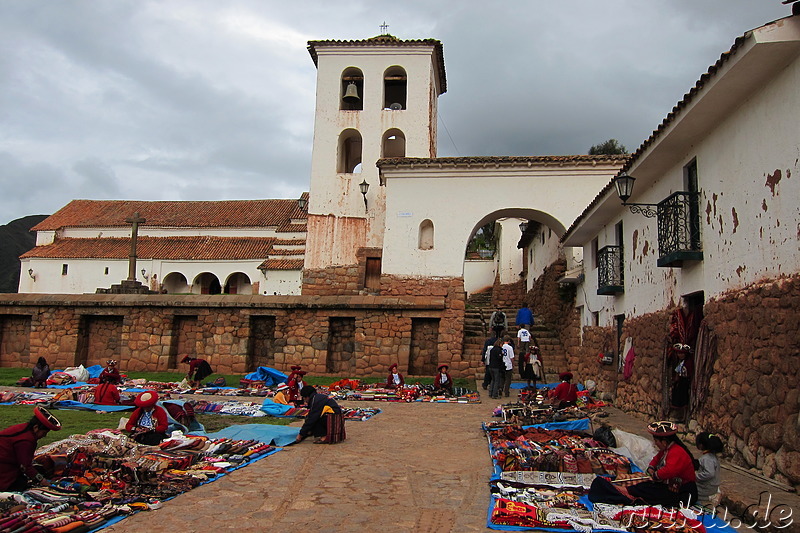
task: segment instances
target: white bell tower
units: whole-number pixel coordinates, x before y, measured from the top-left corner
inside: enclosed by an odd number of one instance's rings
[[[408,157],[436,157],[437,97],[446,91],[442,44],[436,40],[401,40],[389,34],[357,41],[309,41],[308,50],[318,69],[317,92],[308,215],[305,269],[316,269],[359,264],[358,251],[365,248],[382,249],[385,223],[385,190],[380,182],[376,161],[381,158]]]

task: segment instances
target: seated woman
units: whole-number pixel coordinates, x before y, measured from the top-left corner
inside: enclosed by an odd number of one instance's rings
[[[99,377],[101,384],[105,378],[105,382],[110,383],[116,385],[120,384],[122,380],[120,373],[117,367],[117,360],[107,360],[107,366],[104,368]]]
[[[120,394],[115,384],[111,381],[112,377],[101,374],[100,379],[100,384],[95,387],[94,394],[94,403],[100,405],[120,405]]]
[[[672,507],[688,507],[696,502],[698,498],[694,464],[694,460],[691,453],[677,436],[677,425],[668,421],[659,421],[648,425],[647,430],[653,437],[655,445],[659,451],[647,467],[647,474],[651,480],[641,482],[625,488],[615,486],[603,477],[597,477],[593,482],[588,496],[591,502],[614,503],[626,505],[642,503],[650,505],[662,505]]]
[[[289,386],[285,383],[281,383],[276,389],[276,393],[272,400],[276,403],[284,405],[289,405],[289,401],[288,394]]]
[[[576,385],[570,382],[573,378],[573,374],[569,372],[563,372],[558,375],[561,382],[557,387],[548,393],[548,395],[551,400],[554,407],[558,409],[576,405],[577,399],[577,394],[578,390]]]
[[[168,425],[167,416],[165,409],[157,405],[158,397],[156,391],[144,391],[137,396],[134,403],[137,407],[132,414],[126,426],[126,430],[131,432],[132,437],[137,443],[148,445],[157,445],[167,437],[166,433]]]
[[[44,357],[39,357],[32,371],[32,382],[31,386],[38,388],[45,388],[47,380],[51,373],[49,365]]]
[[[309,411],[295,442],[299,442],[311,435],[316,437],[314,443],[324,443],[333,444],[345,440],[346,436],[345,429],[344,415],[340,407],[335,400],[317,392],[313,386],[308,385],[301,388],[300,395],[305,401]]]
[[[387,378],[386,384],[386,388],[391,389],[395,389],[403,387],[404,383],[404,379],[402,375],[397,371],[398,365],[395,363],[388,368],[390,372]]]
[[[441,364],[438,368],[439,371],[434,379],[434,389],[438,391],[442,391],[449,394],[453,394],[453,382],[451,377],[448,372],[449,368],[448,364]]]

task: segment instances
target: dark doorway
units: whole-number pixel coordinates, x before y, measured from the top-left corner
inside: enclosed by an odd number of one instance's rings
[[[368,257],[366,260],[366,269],[364,286],[367,291],[380,291],[381,263],[381,258]]]
[[[31,316],[0,315],[0,366],[20,366],[20,364],[32,364],[36,362],[30,360],[30,340],[31,320]]]
[[[123,316],[93,316],[85,315],[80,318],[78,345],[76,353],[75,366],[81,365],[90,366],[98,364],[104,366],[107,360],[114,359],[119,359],[123,321]]]
[[[435,318],[412,318],[411,340],[409,362],[409,375],[434,375],[437,369],[438,363],[438,341],[439,319]]]
[[[167,368],[173,370],[178,368],[178,362],[186,356],[196,357],[196,343],[199,338],[197,320],[196,316],[174,316],[173,331],[169,357],[168,359]]]
[[[329,373],[350,376],[354,374],[356,368],[355,355],[355,318],[344,317],[342,318],[329,318],[329,332],[327,352],[326,371]]]
[[[275,336],[275,317],[269,316],[250,316],[250,337],[248,358],[247,365],[247,371],[252,372],[261,366],[270,367],[274,366],[274,357],[273,344]]]

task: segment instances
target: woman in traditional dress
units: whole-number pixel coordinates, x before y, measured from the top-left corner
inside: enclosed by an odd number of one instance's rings
[[[438,372],[434,380],[434,390],[441,391],[451,394],[453,394],[453,382],[451,377],[448,372],[449,368],[448,364],[441,364],[438,368]]]
[[[137,407],[133,412],[129,420],[126,425],[126,430],[131,432],[133,439],[140,444],[151,445],[157,445],[167,437],[168,419],[165,409],[157,405],[158,395],[155,391],[144,391],[137,396],[134,402]]]
[[[307,385],[302,388],[300,392],[301,396],[305,401],[309,411],[302,427],[294,442],[299,442],[312,435],[316,437],[313,443],[322,444],[334,444],[346,439],[344,415],[341,408],[336,401],[325,395],[318,393],[313,386]]]
[[[403,387],[404,383],[404,379],[402,375],[398,371],[398,366],[396,363],[389,366],[389,374],[386,381],[386,388],[391,389],[395,389]]]

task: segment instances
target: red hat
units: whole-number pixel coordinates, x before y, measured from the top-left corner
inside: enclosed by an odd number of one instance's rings
[[[648,432],[657,437],[666,437],[674,435],[677,433],[677,425],[669,421],[659,421],[648,424],[647,428]]]
[[[573,378],[573,374],[570,372],[563,372],[559,374],[559,379],[562,380],[572,380]]]
[[[188,355],[186,355],[181,361],[182,363],[186,363],[191,361],[193,358]]]
[[[307,371],[299,370],[295,373],[300,376],[304,376],[309,373]]]
[[[295,365],[290,367],[292,371],[298,371],[302,369],[302,367],[298,365]]]
[[[392,369],[397,369],[398,367],[399,366],[395,363],[393,364],[389,367],[389,371],[392,371]]]
[[[43,426],[49,430],[53,430],[57,431],[61,429],[61,424],[56,417],[52,415],[48,410],[38,406],[34,408],[34,416]]]
[[[449,366],[446,364],[440,364],[437,369],[440,371],[444,368],[445,369],[449,369]]]
[[[135,398],[134,402],[137,407],[150,407],[156,404],[158,400],[158,395],[156,391],[149,390],[141,393]]]
[[[107,363],[108,366],[113,366],[117,364],[117,361],[112,359],[113,360],[108,360]]]

